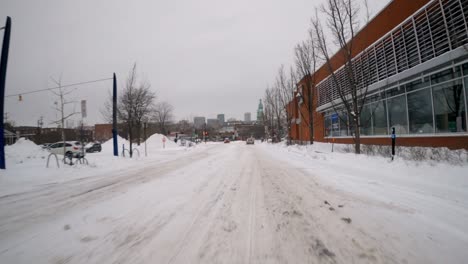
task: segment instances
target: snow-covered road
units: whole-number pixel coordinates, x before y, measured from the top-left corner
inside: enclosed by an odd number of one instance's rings
[[[0,263],[465,263],[468,258],[468,188],[466,179],[456,188],[449,186],[426,183],[431,188],[423,188],[414,180],[405,181],[383,173],[372,179],[368,178],[367,168],[335,166],[326,158],[311,159],[263,144],[248,146],[242,143],[206,145],[177,158],[151,163],[112,173],[37,186],[27,191],[0,196]]]

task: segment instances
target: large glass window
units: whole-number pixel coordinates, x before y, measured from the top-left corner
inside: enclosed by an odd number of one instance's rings
[[[459,66],[455,66],[457,67],[450,68],[446,70],[431,75],[431,81],[433,85],[439,83],[453,79],[461,76],[460,68]]]
[[[374,103],[370,105],[370,109],[373,113],[372,112],[372,117],[373,129],[374,135],[384,135],[388,134],[387,121],[387,114],[385,101],[379,101],[381,102]]]
[[[331,119],[331,133],[333,137],[337,137],[340,136],[340,131],[339,127],[340,123],[338,115],[336,113],[332,113],[330,117]]]
[[[361,127],[360,131],[362,135],[372,135],[372,118],[370,105],[365,105],[362,110],[360,117],[361,118],[360,121]]]
[[[388,108],[388,115],[390,127],[395,127],[395,132],[398,134],[406,134],[408,133],[407,128],[407,121],[406,102],[405,95],[395,97],[387,100]]]
[[[390,97],[395,96],[400,94],[405,93],[405,90],[404,86],[397,86],[392,88],[391,88],[387,90],[386,91],[386,97]]]
[[[466,122],[465,101],[463,91],[463,86],[461,80],[457,80],[440,85],[433,86],[434,114],[435,112],[436,132],[438,133],[462,132],[466,131]]]
[[[331,136],[331,131],[332,127],[331,122],[331,118],[329,115],[325,117],[325,137],[327,137]]]
[[[340,131],[340,136],[348,136],[348,122],[347,113],[345,112],[341,112],[339,113]]]
[[[430,82],[429,83],[429,78],[425,78],[423,79],[419,79],[415,81],[408,83],[405,85],[406,89],[407,93],[408,92],[420,89],[426,87],[428,87]]]
[[[431,93],[430,89],[425,89],[415,92],[407,94],[408,107],[409,123],[410,134],[430,133],[434,133],[433,124],[433,117],[432,108]]]

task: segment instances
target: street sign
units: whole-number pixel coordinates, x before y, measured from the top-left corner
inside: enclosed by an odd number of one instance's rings
[[[86,118],[87,116],[86,101],[87,100],[81,100],[81,110],[82,118]]]

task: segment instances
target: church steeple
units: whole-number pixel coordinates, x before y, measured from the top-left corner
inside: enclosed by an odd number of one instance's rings
[[[263,122],[263,117],[264,115],[263,110],[263,106],[262,101],[260,98],[257,112],[257,122]]]

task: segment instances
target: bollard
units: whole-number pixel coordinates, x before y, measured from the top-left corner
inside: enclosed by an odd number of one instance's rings
[[[392,142],[392,161],[394,160],[395,152],[395,148],[396,138],[395,129],[396,128],[392,127],[392,136],[391,134]]]

